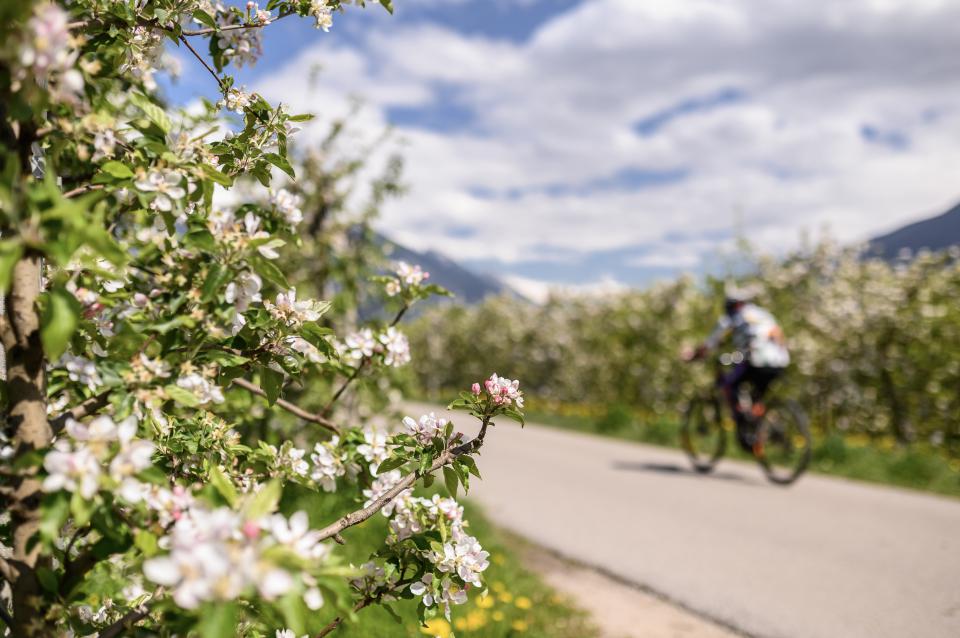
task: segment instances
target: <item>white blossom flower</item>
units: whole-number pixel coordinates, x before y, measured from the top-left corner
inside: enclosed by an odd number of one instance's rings
[[[322,543],[319,531],[310,529],[308,517],[305,511],[300,510],[291,515],[289,519],[279,514],[272,515],[267,521],[266,527],[279,544],[286,546],[305,559],[317,560],[329,555],[330,547]]]
[[[85,358],[67,353],[61,356],[60,364],[67,370],[69,379],[87,386],[90,390],[95,390],[102,382],[93,362]]]
[[[241,89],[237,88],[230,88],[223,100],[218,102],[218,107],[224,107],[239,114],[243,114],[245,108],[249,106],[251,102],[251,96]]]
[[[302,199],[298,196],[286,190],[282,189],[276,191],[270,190],[270,202],[273,207],[284,216],[285,221],[292,226],[299,224],[303,218],[303,214],[301,209]]]
[[[173,170],[152,170],[143,178],[135,181],[135,186],[141,191],[147,193],[156,193],[150,204],[151,209],[167,212],[173,210],[174,200],[183,199],[186,195],[186,190],[179,185],[184,179],[182,174]]]
[[[242,314],[248,310],[252,302],[262,302],[261,294],[262,280],[257,274],[250,272],[242,272],[235,281],[229,283],[225,291],[225,299],[227,303],[233,304],[235,313],[233,319],[232,334],[236,335],[242,329],[246,322]]]
[[[95,133],[93,145],[94,147],[94,153],[91,159],[94,162],[113,157],[115,152],[115,148],[117,141],[116,135],[112,129],[107,130]]]
[[[283,322],[290,327],[297,327],[306,322],[317,321],[326,309],[326,304],[313,300],[305,300],[297,301],[296,296],[296,291],[293,287],[287,291],[278,293],[275,304],[268,301],[263,304],[273,317]]]
[[[73,67],[77,60],[78,52],[72,43],[69,31],[68,14],[60,7],[53,3],[39,3],[34,10],[34,14],[27,23],[27,39],[19,45],[19,61],[21,68],[17,70],[14,80],[14,90],[18,89],[22,81],[31,78],[46,85],[47,90],[52,100],[75,104],[81,95],[84,87],[83,75]]]
[[[339,443],[339,438],[335,436],[328,443],[316,443],[313,453],[310,458],[314,466],[310,476],[315,481],[327,492],[334,492],[336,488],[336,479],[344,475],[346,471],[341,455],[334,453]]]
[[[321,363],[326,361],[326,357],[322,354],[316,346],[301,337],[294,335],[290,335],[283,340],[291,350],[300,354],[307,358],[307,360],[313,363]]]
[[[410,362],[410,356],[409,343],[405,335],[391,325],[378,339],[385,348],[384,363],[388,366],[400,367]]]
[[[375,473],[377,467],[389,457],[390,452],[387,442],[388,438],[387,434],[372,428],[364,429],[364,443],[356,447],[358,453],[370,464],[371,473]]]
[[[331,9],[326,4],[325,0],[311,0],[311,4],[309,12],[315,19],[315,28],[328,32],[333,23]]]
[[[435,437],[441,435],[448,422],[448,420],[441,417],[437,417],[433,411],[428,414],[422,415],[418,422],[408,416],[403,417],[402,423],[409,434],[416,438],[418,442],[424,445],[429,445]]]
[[[368,328],[364,328],[347,336],[344,341],[345,346],[342,350],[341,355],[342,357],[355,363],[357,363],[365,357],[372,357],[378,346],[376,338],[372,330]]]
[[[191,392],[197,397],[199,405],[204,405],[211,402],[219,404],[225,401],[221,388],[198,373],[191,373],[181,377],[177,380],[176,385]]]
[[[95,495],[99,487],[100,463],[92,451],[85,445],[80,445],[75,448],[68,439],[60,439],[54,445],[54,449],[47,453],[44,459],[44,468],[48,473],[42,484],[43,490],[49,492],[64,490],[78,493],[84,498],[89,500]]]

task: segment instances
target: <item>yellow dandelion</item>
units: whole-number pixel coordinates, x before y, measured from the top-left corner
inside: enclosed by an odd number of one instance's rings
[[[491,588],[495,591],[499,592],[505,590],[505,585],[500,581],[496,581],[492,583]]]
[[[420,632],[425,635],[435,638],[449,638],[452,632],[452,629],[449,623],[445,620],[441,618],[434,618],[426,621],[425,626],[420,628]]]
[[[526,631],[528,628],[528,622],[519,619],[512,622],[511,626],[515,631],[522,632]]]
[[[505,559],[502,555],[498,554],[496,554],[491,557],[491,559],[494,564],[501,565],[505,563]]]
[[[468,625],[466,619],[462,618],[458,618],[454,621],[454,625],[457,630],[466,630]]]
[[[516,599],[515,604],[517,608],[526,610],[532,608],[532,602],[527,596],[521,596]]]
[[[487,617],[486,612],[479,610],[475,610],[468,613],[466,619],[466,625],[468,630],[473,631],[484,627],[487,623]]]
[[[492,613],[492,617],[494,621],[499,622],[503,621],[505,616],[503,612],[498,610]]]
[[[508,603],[513,602],[513,595],[509,592],[503,591],[499,593],[498,598],[501,602]]]
[[[487,594],[480,597],[476,599],[476,604],[478,608],[484,609],[488,609],[493,606],[495,601],[492,595]]]

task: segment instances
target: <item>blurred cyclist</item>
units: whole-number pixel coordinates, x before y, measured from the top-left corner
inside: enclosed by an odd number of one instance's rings
[[[733,356],[734,369],[722,378],[721,384],[736,423],[738,440],[741,446],[748,451],[752,450],[756,420],[764,415],[763,398],[772,382],[779,377],[791,361],[785,342],[784,333],[771,313],[751,302],[755,295],[754,290],[727,285],[725,289],[725,313],[720,317],[712,334],[693,353],[686,353],[684,358],[688,360],[700,359],[709,352],[714,350],[729,336],[736,351]],[[752,407],[748,415],[739,400],[741,386],[746,382],[751,388]]]

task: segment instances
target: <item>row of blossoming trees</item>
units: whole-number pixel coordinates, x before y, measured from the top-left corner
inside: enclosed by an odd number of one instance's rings
[[[740,283],[760,288],[758,302],[770,308],[784,324],[793,355],[792,370],[776,392],[788,392],[802,402],[820,431],[833,429],[903,442],[924,441],[941,447],[955,457],[960,456],[960,304],[960,263],[957,251],[920,255],[893,263],[866,258],[860,250],[825,241],[782,258],[751,258]],[[694,345],[708,333],[722,308],[722,281],[682,278],[645,289],[601,298],[556,296],[540,307],[510,298],[493,298],[475,308],[443,307],[434,309],[411,329],[411,341],[422,355],[413,365],[421,384],[430,392],[457,385],[477,374],[482,366],[510,366],[539,398],[561,402],[632,406],[655,418],[676,419],[690,394],[709,383],[710,367],[685,365],[678,356],[682,347]]]
[[[390,389],[389,371],[410,361],[409,345],[397,325],[411,304],[441,290],[425,284],[425,274],[406,264],[376,282],[394,314],[338,338],[345,310],[355,306],[372,246],[366,221],[381,199],[396,190],[396,164],[374,183],[369,205],[350,220],[338,219],[346,196],[342,181],[356,174],[355,163],[329,160],[335,132],[313,154],[288,154],[288,141],[300,117],[236,87],[225,69],[257,60],[262,32],[278,19],[305,17],[325,31],[347,0],[276,0],[237,8],[208,0],[75,0],[68,2],[5,2],[0,5],[0,277],[4,304],[0,332],[5,357],[0,465],[0,620],[12,636],[124,635],[277,636],[325,635],[365,606],[416,597],[422,617],[447,612],[479,584],[487,559],[452,498],[413,496],[412,488],[441,474],[452,496],[478,472],[474,458],[495,415],[522,420],[519,383],[493,375],[453,402],[479,422],[472,439],[436,415],[405,419],[392,431],[364,428],[342,405],[358,396],[382,397]],[[157,97],[155,78],[168,47],[180,47],[223,97],[189,113],[167,109]],[[362,569],[341,563],[335,548],[346,530],[381,512],[390,518],[390,537]],[[317,524],[306,511],[290,511],[288,493],[293,488],[355,502],[342,516]],[[304,293],[333,296],[333,306]],[[307,179],[293,182],[296,165]]]

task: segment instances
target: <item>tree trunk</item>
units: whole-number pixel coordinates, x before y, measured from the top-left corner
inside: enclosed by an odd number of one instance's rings
[[[44,355],[40,335],[40,319],[36,305],[40,290],[41,260],[40,255],[27,253],[14,267],[11,290],[5,304],[7,313],[3,319],[2,337],[6,355],[9,405],[6,417],[7,427],[13,431],[17,457],[48,447],[54,438],[46,413]],[[14,624],[11,635],[29,637],[49,635],[49,628],[45,628],[41,613],[43,607],[35,570],[40,552],[40,545],[31,541],[39,529],[41,486],[35,470],[19,475],[14,483],[10,508],[13,530],[13,555],[8,561],[16,575],[12,584]]]

